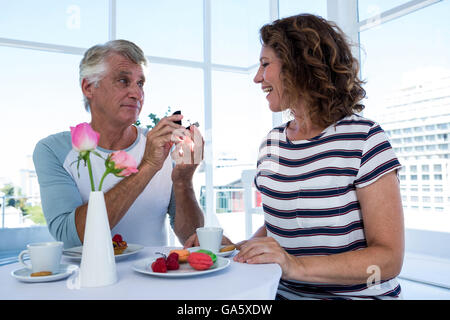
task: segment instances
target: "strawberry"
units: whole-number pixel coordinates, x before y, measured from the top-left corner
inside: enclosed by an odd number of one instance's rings
[[[158,258],[152,263],[151,267],[153,272],[166,273],[167,271],[166,263],[166,259],[161,257],[162,258]]]
[[[177,253],[173,252],[168,257],[166,261],[166,265],[168,270],[175,270],[179,269],[179,264],[178,259],[179,255]]]

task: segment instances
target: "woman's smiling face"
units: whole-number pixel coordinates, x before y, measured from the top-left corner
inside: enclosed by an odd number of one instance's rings
[[[260,57],[260,65],[258,70],[254,78],[254,83],[260,83],[261,87],[264,92],[268,93],[266,97],[269,103],[269,107],[272,112],[278,112],[283,110],[282,106],[283,86],[280,78],[281,66],[281,61],[276,55],[275,51],[271,48],[267,46],[262,46]]]

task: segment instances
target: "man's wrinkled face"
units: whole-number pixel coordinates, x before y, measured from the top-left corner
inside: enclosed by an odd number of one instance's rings
[[[119,124],[128,124],[130,125],[136,121],[142,108],[144,101],[144,93],[143,88],[145,79],[143,67],[118,54],[112,54],[105,59],[107,68],[104,76],[92,90],[92,96],[90,99],[91,112],[94,118],[101,120]]]

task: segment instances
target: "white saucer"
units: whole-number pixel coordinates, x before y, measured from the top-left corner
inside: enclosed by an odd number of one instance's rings
[[[73,265],[61,264],[60,269],[58,273],[47,276],[30,277],[32,270],[27,268],[22,268],[12,271],[11,275],[20,281],[27,282],[44,282],[55,281],[60,280],[66,278],[74,272],[78,267],[77,265]]]
[[[234,249],[229,251],[223,252],[221,252],[215,253],[216,256],[221,257],[228,257],[232,255],[232,254],[236,252],[236,249]],[[190,251],[190,252],[194,252],[199,250],[202,248],[198,247],[191,247],[186,249]],[[221,248],[225,247],[225,245],[222,245]]]
[[[116,255],[115,256],[115,260],[118,261],[135,254],[144,249],[144,246],[138,244],[134,244],[128,243],[128,247],[126,248],[122,254]],[[63,250],[63,256],[64,256],[71,259],[77,260],[81,260],[82,254],[82,246],[78,246],[80,247],[75,247],[68,249]]]

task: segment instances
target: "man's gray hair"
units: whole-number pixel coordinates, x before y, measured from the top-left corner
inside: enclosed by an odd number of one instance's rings
[[[90,83],[94,83],[95,86],[98,86],[98,82],[103,78],[107,70],[107,66],[105,60],[110,54],[114,53],[119,54],[137,64],[147,66],[147,60],[142,50],[132,42],[125,40],[113,40],[102,44],[96,45],[90,48],[85,52],[84,56],[79,65],[79,80],[81,85],[83,79],[86,79]],[[84,104],[86,111],[90,110],[89,102],[83,94]]]

